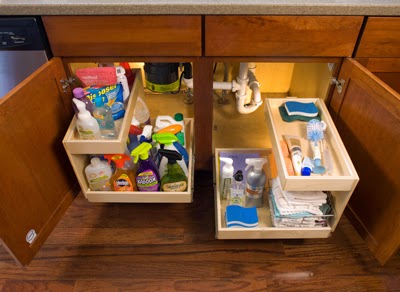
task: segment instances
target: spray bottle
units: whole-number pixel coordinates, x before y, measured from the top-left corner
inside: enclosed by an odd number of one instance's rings
[[[135,173],[133,169],[130,169],[125,166],[125,161],[132,159],[128,155],[122,154],[105,154],[104,156],[108,161],[109,165],[112,160],[115,163],[116,169],[110,180],[110,183],[112,187],[113,191],[129,191],[131,192],[136,190]]]
[[[233,160],[230,158],[224,157],[220,157],[220,161],[224,162],[225,163],[223,167],[222,168],[220,180],[220,194],[223,199],[227,199],[230,195],[230,191],[234,173]]]
[[[160,149],[173,150],[179,152],[182,156],[184,160],[178,160],[177,162],[180,166],[184,172],[187,177],[188,173],[189,156],[185,148],[178,142],[178,138],[174,134],[167,132],[163,133],[157,133],[152,135],[152,140],[160,144]],[[160,176],[162,179],[165,174],[167,170],[167,163],[168,159],[165,157],[161,157],[158,161]]]
[[[250,168],[246,175],[246,188],[245,207],[263,207],[263,193],[266,182],[266,176],[263,170],[263,165],[268,162],[266,158],[247,158],[245,161],[247,165],[245,171]]]
[[[151,143],[143,142],[131,152],[131,156],[134,158],[134,162],[138,164],[136,179],[137,186],[140,191],[145,191],[154,192],[159,190],[160,182],[160,176],[157,167],[154,162],[149,156],[149,152],[152,147]]]
[[[76,128],[79,134],[81,140],[94,140],[101,139],[101,136],[99,124],[86,108],[86,107],[85,103],[75,98],[73,98],[73,102],[74,102],[79,111],[78,115],[78,118],[76,122]]]
[[[243,181],[243,174],[242,170],[238,170],[233,176],[233,182],[232,186],[230,190],[230,195],[228,198],[228,204],[231,205],[237,205],[242,206],[244,205],[245,197],[245,187]]]
[[[178,151],[171,150],[160,149],[159,154],[168,159],[167,170],[166,174],[162,177],[161,184],[161,190],[169,192],[181,192],[186,191],[188,181],[187,176],[177,162],[178,161],[182,160],[182,156]]]
[[[126,102],[128,101],[130,92],[127,78],[125,75],[126,71],[125,71],[124,67],[120,66],[116,66],[116,70],[117,82],[118,83],[122,85],[123,93],[123,99],[124,103],[128,103]]]

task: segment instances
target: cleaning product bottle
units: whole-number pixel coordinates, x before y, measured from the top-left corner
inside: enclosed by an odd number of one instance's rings
[[[128,135],[128,141],[127,145],[129,152],[129,153],[138,146],[139,146],[140,142],[139,141],[139,135],[143,134],[142,133],[142,129],[134,124],[132,123],[131,123]]]
[[[159,190],[160,184],[160,176],[157,167],[154,162],[149,156],[149,152],[152,147],[151,143],[143,142],[131,152],[131,156],[134,158],[134,162],[138,164],[136,179],[137,186],[140,191],[145,191],[154,192]]]
[[[230,196],[229,195],[233,178],[234,170],[233,164],[233,160],[231,158],[225,157],[220,157],[220,161],[225,163],[224,164],[220,175],[220,192],[221,198],[226,199]]]
[[[150,113],[148,108],[146,104],[143,99],[139,96],[137,98],[135,107],[134,112],[134,117],[139,121],[140,125],[142,128],[146,125],[150,125]]]
[[[93,157],[90,164],[86,166],[85,171],[86,176],[89,183],[89,186],[92,191],[107,191],[111,190],[110,179],[112,175],[112,171],[110,165],[106,161],[102,161],[97,157]]]
[[[135,76],[134,76],[130,66],[129,62],[120,62],[119,65],[123,67],[125,70],[125,76],[126,76],[129,88],[132,88],[134,82]]]
[[[178,119],[182,119],[178,121],[177,121],[173,118],[170,116],[165,115],[157,116],[156,119],[155,123],[154,132],[157,132],[164,128],[175,124],[180,124],[182,127],[182,131],[181,129],[182,134],[180,134],[180,139],[178,138],[183,147],[185,144],[185,142],[184,137],[185,139],[184,130],[184,126],[183,115],[181,114],[176,114]]]
[[[266,176],[263,170],[263,165],[268,162],[266,158],[247,158],[245,161],[247,165],[245,171],[250,168],[246,175],[246,192],[245,203],[246,207],[263,207],[263,193],[266,182]]]
[[[177,161],[182,160],[182,156],[179,152],[172,150],[160,149],[159,152],[160,155],[167,158],[168,160],[167,166],[167,170],[166,174],[162,177],[161,182],[161,190],[168,192],[182,192],[187,190],[188,181],[187,177],[177,162]]]
[[[104,102],[102,97],[96,97],[94,100],[95,107],[93,110],[93,115],[99,124],[101,135],[104,139],[116,139],[118,135],[115,127],[115,123],[112,114],[111,108],[105,103]]]
[[[78,116],[78,118],[76,122],[76,127],[80,137],[80,139],[87,140],[94,140],[101,139],[101,137],[99,125],[95,118],[91,115],[89,111],[86,110],[85,103],[79,100],[74,98],[73,101],[77,107],[79,111]]]
[[[123,93],[123,100],[125,104],[126,104],[129,98],[129,96],[130,92],[128,83],[127,78],[125,75],[126,72],[125,71],[124,67],[120,66],[116,66],[116,70],[117,82],[118,83],[122,85]]]
[[[114,161],[116,169],[110,180],[110,182],[113,191],[129,191],[131,192],[136,190],[135,173],[134,169],[130,169],[125,166],[125,161],[132,159],[128,155],[122,154],[105,154],[104,156],[108,161],[109,165],[111,161]]]
[[[228,204],[231,205],[236,205],[243,206],[245,201],[245,187],[243,181],[243,174],[242,170],[238,170],[233,176],[233,182],[232,187],[230,191],[230,197],[228,197]]]
[[[164,149],[177,151],[178,153],[182,155],[183,159],[176,162],[180,165],[186,176],[188,175],[189,156],[185,148],[179,143],[177,138],[174,134],[166,132],[167,133],[157,133],[152,135],[152,140],[159,144],[159,148]],[[165,157],[159,157],[156,162],[158,166],[161,179],[166,173],[167,169],[167,165],[168,159]]]
[[[93,109],[93,105],[89,98],[86,97],[83,89],[84,88],[78,87],[74,89],[73,90],[73,97],[85,103],[85,107],[92,115]],[[75,114],[78,115],[79,111],[75,103],[72,104]]]
[[[185,146],[185,128],[183,114],[181,113],[176,113],[174,116],[174,120],[182,126],[182,130],[176,134],[177,137],[179,141],[182,145],[183,146]]]

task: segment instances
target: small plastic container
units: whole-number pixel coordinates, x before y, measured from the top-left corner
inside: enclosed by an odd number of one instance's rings
[[[146,125],[150,125],[150,113],[148,108],[146,104],[142,98],[141,97],[137,97],[136,105],[135,108],[134,112],[134,116],[139,123],[140,123],[140,127],[142,128]]]

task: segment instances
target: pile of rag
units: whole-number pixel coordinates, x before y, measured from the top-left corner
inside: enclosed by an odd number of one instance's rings
[[[272,179],[269,198],[271,215],[273,224],[276,227],[327,227],[327,218],[332,216],[332,210],[328,201],[328,197],[326,193],[319,191],[283,191],[278,178]]]

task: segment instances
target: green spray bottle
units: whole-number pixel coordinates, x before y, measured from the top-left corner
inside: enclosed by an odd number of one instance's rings
[[[184,172],[180,166],[177,162],[177,160],[182,160],[182,155],[178,151],[162,149],[159,149],[159,154],[167,158],[168,160],[167,166],[167,170],[166,174],[162,177],[161,184],[161,190],[169,192],[182,192],[187,190],[188,181],[187,177]]]
[[[137,187],[139,191],[151,192],[155,192],[159,190],[160,182],[160,177],[158,169],[154,162],[152,158],[149,157],[149,152],[152,147],[151,143],[143,142],[131,152],[131,155],[134,159],[134,163],[138,163],[138,167],[137,171],[136,180]]]

